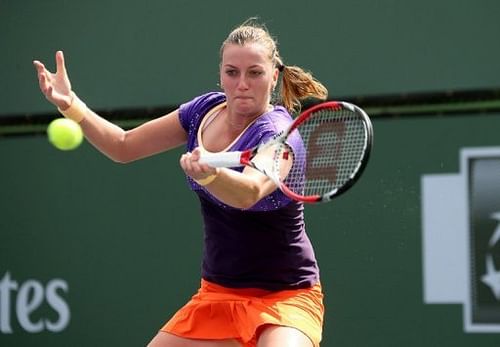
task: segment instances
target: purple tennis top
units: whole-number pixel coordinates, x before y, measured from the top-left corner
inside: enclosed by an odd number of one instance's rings
[[[248,209],[240,209],[224,204],[188,176],[188,183],[192,190],[196,192],[200,200],[204,226],[204,241],[202,267],[202,277],[207,280],[227,287],[238,288],[258,288],[270,290],[279,290],[309,287],[319,282],[319,272],[313,249],[305,230],[303,204],[291,200],[278,189]],[[251,124],[227,150],[231,151],[248,149],[268,140],[286,127],[292,120],[286,109],[276,105],[272,110],[262,115]],[[198,146],[198,132],[203,119],[209,111],[226,100],[224,93],[212,92],[200,96],[180,106],[179,111],[180,122],[188,134],[187,150],[191,151]],[[300,150],[301,141],[300,137],[289,144],[293,150]],[[241,172],[244,168],[234,168]]]

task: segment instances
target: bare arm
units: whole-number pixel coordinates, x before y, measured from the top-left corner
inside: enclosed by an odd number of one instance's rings
[[[246,209],[251,207],[264,197],[272,193],[277,187],[273,181],[265,175],[254,169],[246,166],[242,173],[229,169],[221,169],[216,179],[206,187],[208,191],[220,200],[228,205],[238,208]]]
[[[270,194],[278,188],[276,184],[268,177],[257,170],[250,167],[245,167],[241,173],[231,169],[223,168],[214,168],[204,164],[199,164],[200,153],[199,149],[195,149],[192,153],[187,153],[182,156],[180,160],[181,166],[185,172],[187,174],[196,180],[200,180],[212,175],[216,175],[215,179],[205,186],[207,190],[221,201],[228,205],[238,208],[249,208],[256,204],[261,199]],[[281,162],[281,168],[280,170],[282,178],[286,177],[293,163],[293,155],[290,155],[289,159]],[[263,163],[269,160],[269,153],[258,153],[254,160]],[[268,150],[273,151],[273,147]]]
[[[148,122],[136,128],[126,131],[101,117],[88,108],[83,108],[83,118],[80,123],[85,136],[95,147],[114,161],[125,163],[152,155],[178,146],[186,142],[187,135],[180,123],[177,110],[154,120]],[[71,88],[71,84],[66,70],[63,53],[59,50],[56,54],[56,61],[57,69],[55,73],[48,71],[40,61],[33,61],[37,71],[40,88],[42,92],[48,100],[61,110],[67,110],[75,100],[75,96]]]
[[[174,148],[186,142],[187,136],[179,121],[178,110],[173,111],[171,113],[145,123],[133,129],[126,131],[99,116],[89,109],[88,110],[85,117],[80,124],[87,140],[103,153],[116,162],[125,163],[146,157],[164,151]]]

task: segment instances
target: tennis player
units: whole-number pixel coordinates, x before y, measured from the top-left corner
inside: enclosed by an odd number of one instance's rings
[[[220,47],[220,92],[210,92],[186,102],[173,112],[126,131],[99,116],[85,105],[72,90],[61,51],[56,53],[57,71],[51,74],[40,61],[34,61],[41,90],[47,99],[65,116],[79,122],[88,141],[115,162],[126,163],[184,145],[188,150],[180,159],[180,165],[185,172],[189,186],[199,197],[204,224],[204,245],[200,288],[186,305],[180,308],[149,343],[149,347],[281,346],[320,346],[324,313],[323,296],[317,263],[311,243],[306,233],[302,205],[287,198],[270,179],[252,168],[217,169],[198,162],[202,151],[215,152],[247,149],[270,139],[284,129],[292,120],[290,113],[296,111],[302,99],[310,97],[326,99],[327,89],[309,73],[298,67],[284,65],[275,41],[264,26],[252,18],[232,31]],[[300,145],[300,139],[287,144],[293,149]],[[279,100],[273,104],[274,94]]]

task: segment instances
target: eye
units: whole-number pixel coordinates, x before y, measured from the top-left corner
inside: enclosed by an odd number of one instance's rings
[[[251,70],[250,73],[252,76],[259,76],[263,74],[263,71],[257,70]]]
[[[233,69],[229,69],[225,70],[225,73],[229,76],[236,76],[237,74],[237,70]]]

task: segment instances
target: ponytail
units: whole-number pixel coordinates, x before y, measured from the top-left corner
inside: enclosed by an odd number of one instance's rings
[[[306,72],[301,68],[297,66],[286,66],[280,63],[277,68],[280,69],[282,75],[281,90],[281,102],[286,109],[291,112],[300,112],[301,104],[301,100],[308,98],[314,98],[324,100],[328,97],[328,90],[323,84],[314,78],[310,72]]]

